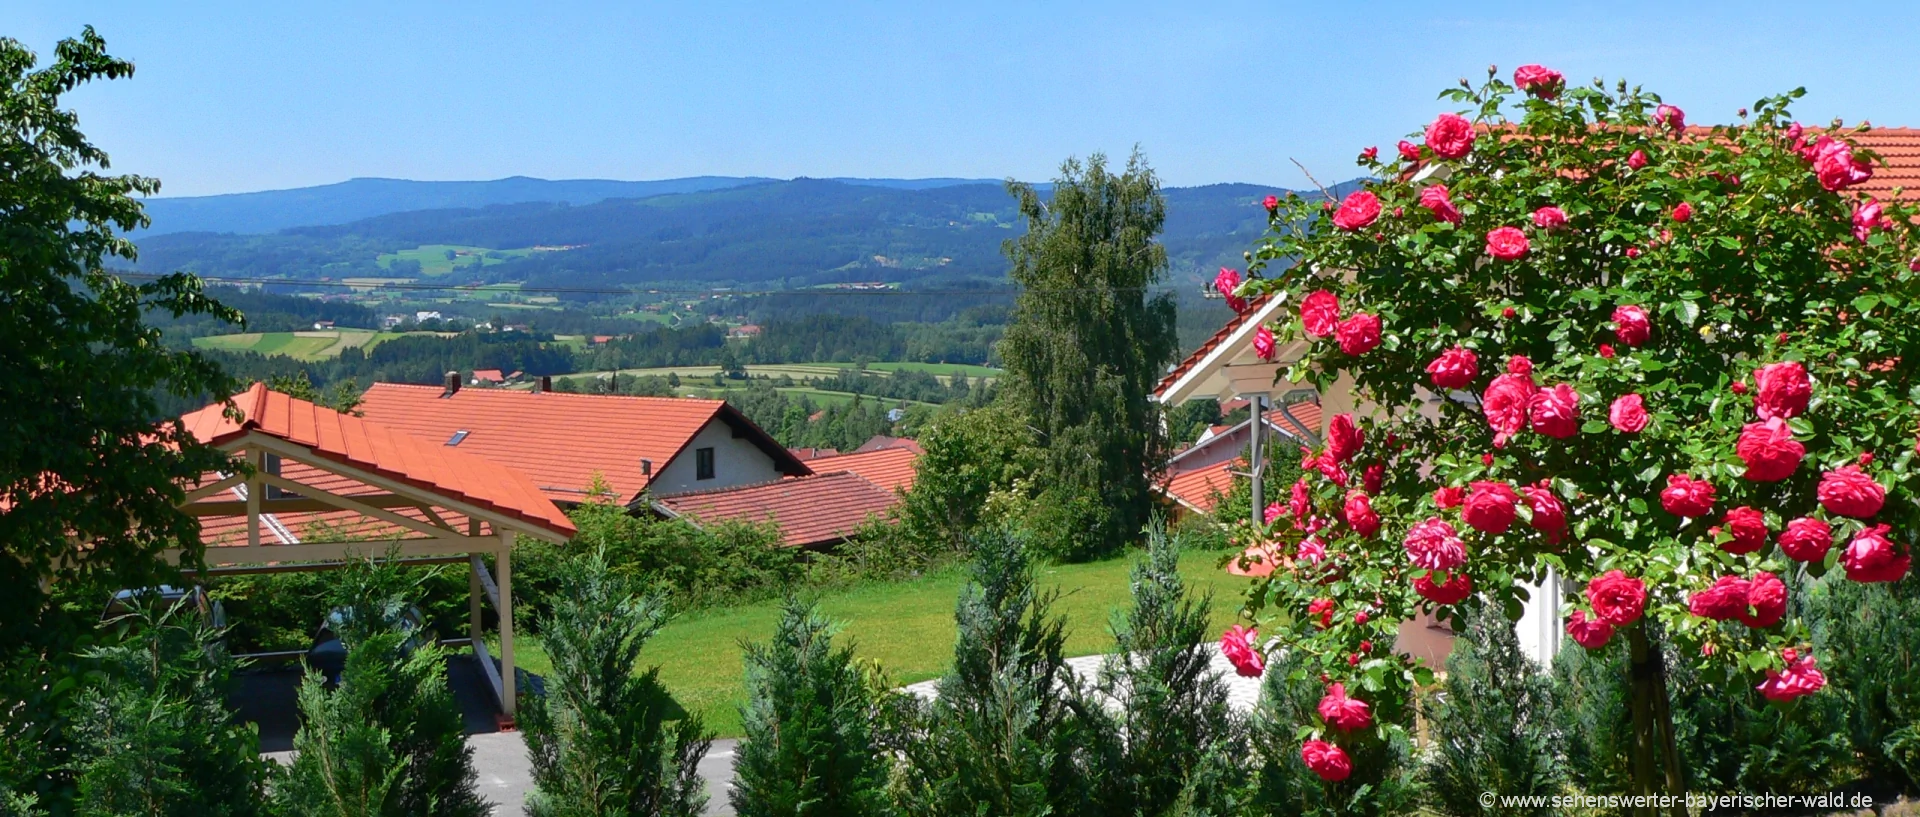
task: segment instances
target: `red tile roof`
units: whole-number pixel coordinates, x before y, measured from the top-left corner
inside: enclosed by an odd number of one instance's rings
[[[1912,202],[1920,201],[1920,128],[1882,128],[1876,127],[1866,132],[1847,134],[1853,142],[1878,154],[1883,164],[1876,165],[1874,177],[1867,182],[1848,189],[1882,199]],[[1893,187],[1903,187],[1902,193],[1896,197],[1893,192]]]
[[[718,418],[765,451],[784,474],[803,475],[812,471],[725,401],[478,389],[463,389],[447,397],[442,387],[376,383],[365,393],[359,408],[365,417],[442,445],[458,431],[469,431],[458,450],[510,465],[527,473],[547,496],[562,502],[584,501],[595,474],[600,474],[620,502],[629,502],[646,488],[651,477],[642,473],[642,459],[651,461],[651,474],[660,474],[702,428]]]
[[[1260,311],[1273,294],[1269,293],[1249,299],[1246,308],[1238,313],[1158,382],[1155,388],[1156,392],[1163,391],[1171,386],[1241,327],[1244,322]]]
[[[850,471],[858,474],[876,486],[888,492],[910,490],[916,475],[915,467],[921,452],[916,444],[913,448],[903,447],[883,448],[865,452],[826,457],[810,461],[809,465],[819,472]]]
[[[910,449],[917,453],[924,453],[924,449],[916,440],[909,438],[884,435],[875,435],[858,447],[853,453],[866,453],[879,450],[894,448],[905,448]]]
[[[473,371],[473,380],[484,382],[499,383],[504,382],[505,378],[501,370],[497,369],[477,369]]]
[[[805,447],[789,448],[789,451],[802,461],[806,461],[839,455],[838,450],[831,448]]]
[[[1301,402],[1286,405],[1286,410],[1295,419],[1311,434],[1317,436],[1321,431],[1323,414],[1321,405],[1316,402]],[[1299,436],[1299,431],[1292,426],[1276,407],[1265,414],[1271,426],[1282,430],[1290,436]]]
[[[319,457],[353,467],[543,528],[564,537],[574,534],[574,524],[524,474],[500,464],[405,434],[377,421],[338,412],[270,390],[262,383],[256,383],[231,400],[242,416],[237,420],[226,416],[227,403],[216,403],[182,416],[184,427],[204,444],[219,445],[255,432],[303,446]],[[344,479],[309,469],[334,481]]]
[[[870,516],[882,516],[897,503],[898,497],[852,472],[842,471],[735,487],[654,497],[653,504],[671,515],[688,518],[699,523],[730,521],[776,524],[786,546],[811,547],[837,543],[851,536]]]
[[[1242,459],[1234,458],[1191,471],[1172,475],[1165,480],[1162,490],[1184,506],[1203,513],[1211,512],[1217,503],[1217,499],[1230,492],[1233,484],[1232,469],[1246,469],[1246,464]]]

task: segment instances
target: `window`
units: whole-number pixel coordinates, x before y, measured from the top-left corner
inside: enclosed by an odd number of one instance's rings
[[[701,480],[713,479],[715,475],[715,449],[710,447],[696,449],[696,479]]]

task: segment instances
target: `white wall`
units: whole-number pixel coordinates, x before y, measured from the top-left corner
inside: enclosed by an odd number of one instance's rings
[[[717,417],[701,429],[672,462],[664,465],[656,462],[657,473],[649,488],[650,492],[657,495],[718,488],[775,480],[781,477],[772,457],[746,438],[734,438],[731,428]],[[697,481],[697,450],[704,447],[715,448],[715,478]]]

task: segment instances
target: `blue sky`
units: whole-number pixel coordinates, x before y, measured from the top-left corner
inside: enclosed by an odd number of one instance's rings
[[[93,86],[71,95],[88,133],[113,156],[116,169],[160,177],[169,196],[317,185],[357,176],[474,180],[512,175],[646,179],[694,175],[1050,177],[1063,157],[1101,151],[1121,156],[1138,142],[1169,185],[1240,181],[1305,186],[1296,158],[1325,182],[1353,175],[1352,156],[1369,143],[1387,147],[1443,109],[1434,94],[1461,76],[1482,77],[1487,66],[1542,62],[1576,79],[1624,76],[1660,92],[1699,122],[1724,121],[1757,97],[1806,85],[1800,117],[1920,126],[1920,6],[1906,0],[1873,3],[1655,2],[883,3],[312,3],[98,3],[64,0],[0,14],[0,30],[48,56],[55,41],[90,23],[138,69],[134,79]]]

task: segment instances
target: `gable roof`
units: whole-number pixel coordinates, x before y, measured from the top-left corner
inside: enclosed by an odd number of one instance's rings
[[[1874,177],[1867,182],[1847,188],[1849,192],[1864,193],[1884,200],[1914,202],[1920,201],[1920,129],[1875,127],[1865,132],[1846,134],[1857,145],[1879,154],[1883,164],[1876,165]],[[1896,187],[1902,188],[1900,195],[1893,194]]]
[[[1298,445],[1306,445],[1319,435],[1323,417],[1322,408],[1318,402],[1288,403],[1284,408],[1310,436],[1304,436],[1278,407],[1263,414],[1269,428]],[[1206,453],[1226,444],[1222,441],[1232,437],[1250,425],[1250,419],[1230,426],[1213,426],[1197,441],[1187,448],[1175,453],[1168,461],[1169,468],[1177,472],[1181,462],[1206,458]],[[1269,446],[1280,441],[1269,441]]]
[[[226,415],[227,402],[215,403],[180,417],[185,428],[203,443],[217,447],[256,432],[302,446],[319,458],[333,461],[539,527],[565,538],[576,532],[573,523],[526,475],[498,463],[416,438],[375,421],[338,412],[269,389],[258,381],[231,400],[241,416],[237,420]]]
[[[897,495],[876,486],[849,470],[733,487],[653,497],[651,504],[666,515],[689,519],[697,524],[730,521],[775,524],[785,545],[811,548],[843,541],[853,534],[870,516],[883,515],[899,501]]]
[[[505,377],[500,369],[475,369],[472,376],[475,381],[498,383],[504,382]]]
[[[920,452],[917,445],[913,448],[901,447],[876,449],[871,451],[822,457],[810,461],[810,466],[821,472],[850,471],[858,474],[874,485],[888,492],[910,490],[916,475],[916,465]]]
[[[1239,312],[1163,377],[1156,386],[1156,392],[1163,392],[1188,373],[1202,360],[1212,353],[1232,335],[1255,316],[1265,311],[1268,303],[1273,297],[1272,293],[1264,293],[1249,300],[1245,309]]]
[[[1210,513],[1217,503],[1217,499],[1231,491],[1233,484],[1233,469],[1246,469],[1246,462],[1238,458],[1225,460],[1202,468],[1173,475],[1164,480],[1161,490],[1184,507],[1200,513]]]
[[[854,453],[867,453],[884,449],[903,448],[910,449],[918,453],[924,453],[923,447],[915,440],[911,438],[882,435],[875,435],[855,449]]]
[[[583,502],[596,473],[601,475],[620,502],[631,502],[678,456],[699,431],[717,419],[728,424],[735,435],[749,440],[771,457],[780,473],[803,476],[813,471],[725,401],[462,388],[448,396],[442,387],[376,383],[363,396],[359,408],[364,416],[444,447],[458,431],[468,431],[457,449],[523,470],[548,497],[561,502]],[[642,460],[651,461],[651,474],[642,474]]]

